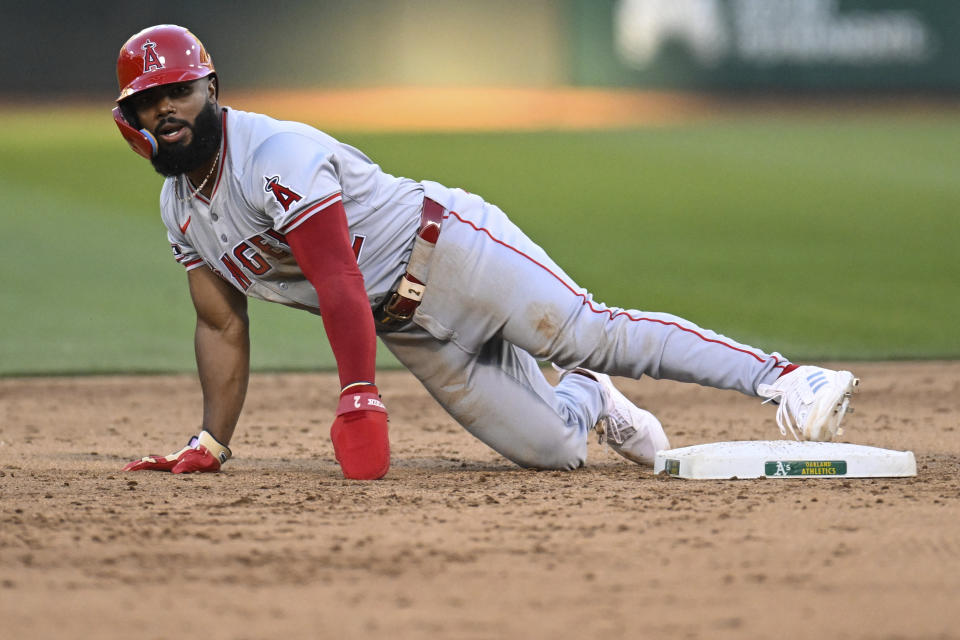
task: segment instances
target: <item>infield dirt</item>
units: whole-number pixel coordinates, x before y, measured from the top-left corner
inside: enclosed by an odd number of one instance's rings
[[[163,473],[121,473],[124,462],[139,455],[176,449],[196,428],[201,396],[194,376],[1,379],[0,389],[0,638],[642,638],[754,638],[770,636],[852,638],[959,638],[960,625],[960,362],[851,365],[863,380],[845,441],[916,452],[919,476],[905,479],[686,481],[655,476],[591,442],[588,467],[574,472],[534,472],[517,469],[460,429],[406,372],[385,372],[378,379],[391,414],[394,467],[382,482],[360,483],[342,480],[328,440],[336,375],[255,375],[233,447],[235,456],[220,474],[178,477]],[[771,408],[736,393],[647,379],[619,382],[626,394],[661,417],[675,447],[712,441],[779,438]]]

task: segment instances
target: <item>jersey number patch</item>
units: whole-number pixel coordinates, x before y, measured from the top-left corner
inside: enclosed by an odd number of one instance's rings
[[[285,212],[288,211],[290,206],[298,201],[302,200],[302,196],[286,186],[280,183],[281,176],[265,177],[265,192],[271,193],[282,207]]]

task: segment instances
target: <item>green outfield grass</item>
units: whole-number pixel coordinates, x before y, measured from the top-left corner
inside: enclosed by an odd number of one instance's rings
[[[462,186],[501,206],[581,284],[608,304],[674,313],[748,343],[800,359],[960,358],[960,267],[956,255],[960,237],[960,116],[856,116],[850,113],[833,117],[754,118],[670,128],[592,132],[469,134],[341,134],[340,138],[363,149],[390,173]],[[29,115],[23,111],[0,114],[0,195],[3,201],[3,321],[0,336],[0,374],[193,370],[192,315],[182,269],[172,261],[156,206],[161,178],[124,146],[106,109],[100,112],[62,110]],[[307,314],[253,302],[253,364],[256,369],[315,369],[333,366],[320,322]]]

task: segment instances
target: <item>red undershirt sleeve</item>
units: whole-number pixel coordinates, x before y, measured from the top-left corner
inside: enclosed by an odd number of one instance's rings
[[[374,383],[376,348],[375,325],[364,285],[364,281],[351,246],[345,210],[341,202],[335,202],[313,215],[287,234],[286,238],[303,273],[316,290],[323,323],[337,363],[341,387],[360,381]]]

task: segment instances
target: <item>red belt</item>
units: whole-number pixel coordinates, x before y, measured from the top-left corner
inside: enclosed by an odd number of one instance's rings
[[[396,328],[409,322],[420,304],[424,283],[407,272],[397,289],[375,313],[375,318],[381,327]],[[431,245],[435,244],[438,238],[444,215],[446,210],[443,205],[429,198],[424,198],[418,233],[418,237]]]

